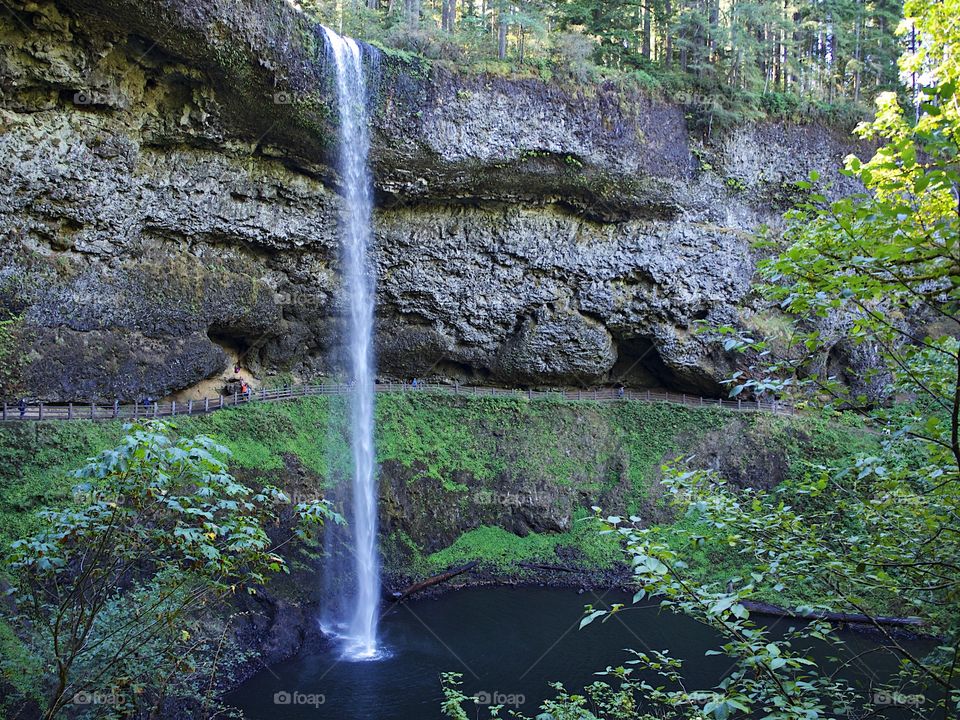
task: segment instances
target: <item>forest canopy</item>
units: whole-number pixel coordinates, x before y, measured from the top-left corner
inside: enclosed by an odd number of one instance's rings
[[[303,8],[336,29],[382,46],[448,62],[455,68],[497,72],[519,72],[581,83],[615,79],[698,109],[708,126],[766,115],[798,116],[833,114],[844,120],[860,120],[873,97],[882,91],[902,89],[896,58],[917,43],[915,32],[897,33],[902,11],[901,0],[459,0],[372,0],[344,3],[337,0],[304,0]]]

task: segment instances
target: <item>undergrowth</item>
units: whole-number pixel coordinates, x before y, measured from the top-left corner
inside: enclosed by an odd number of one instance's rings
[[[724,427],[732,415],[719,409],[625,401],[608,403],[463,395],[420,392],[382,395],[377,398],[377,461],[416,469],[406,482],[439,481],[444,491],[466,497],[468,489],[552,486],[558,493],[576,493],[584,506],[596,495],[613,490],[625,507],[604,508],[605,512],[631,512],[647,499],[662,462],[688,450],[704,433]],[[334,478],[349,476],[345,398],[316,397],[282,403],[257,403],[200,416],[175,418],[174,423],[182,435],[207,434],[231,449],[231,467],[246,469],[247,478],[261,475],[283,486],[291,459],[329,487]],[[0,429],[0,547],[34,530],[33,511],[42,506],[70,503],[73,471],[88,457],[115,445],[124,433],[120,422],[76,422],[8,423]],[[428,555],[406,537],[411,568],[424,573],[437,572],[478,558],[498,570],[517,570],[519,562],[559,563],[557,549],[572,549],[579,563],[601,569],[619,560],[617,543],[595,532],[582,506],[567,533],[518,535],[489,525],[468,531],[449,547]],[[816,470],[823,462],[858,453],[876,439],[860,431],[814,418],[797,419],[748,414],[745,422],[786,453],[793,478]],[[750,569],[723,547],[699,547],[692,555],[704,578],[727,579]]]

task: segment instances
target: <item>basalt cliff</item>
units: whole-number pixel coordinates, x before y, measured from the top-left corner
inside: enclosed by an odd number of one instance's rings
[[[321,32],[300,10],[280,0],[10,0],[0,14],[0,342],[3,395],[53,401],[126,399],[205,391],[237,361],[254,377],[317,378],[331,371],[341,316],[335,111]],[[574,88],[563,84],[468,74],[370,49],[376,249],[378,366],[382,376],[526,386],[590,386],[614,382],[717,395],[734,361],[696,328],[697,321],[752,323],[759,308],[751,294],[753,232],[765,224],[775,228],[810,170],[819,170],[843,193],[852,182],[834,170],[854,147],[843,132],[816,125],[756,124],[720,132],[707,142],[690,132],[682,107],[608,85]]]

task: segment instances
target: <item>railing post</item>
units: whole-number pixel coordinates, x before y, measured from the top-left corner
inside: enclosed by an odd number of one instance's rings
[[[38,420],[43,420],[43,404],[44,403],[40,402],[38,408]]]
[[[219,408],[222,409],[224,405],[224,395],[221,393],[219,397]]]
[[[90,411],[90,419],[93,420],[95,419],[95,404],[91,402]]]
[[[173,400],[171,404],[171,416],[176,416],[176,412],[177,404],[175,400]]]
[[[6,402],[4,402],[3,405],[2,416],[4,421],[8,420],[7,419],[7,411],[8,407]]]
[[[758,411],[760,410],[761,406],[761,402],[759,396],[756,401],[756,406]]]
[[[68,419],[72,419],[73,417],[73,403],[71,402],[69,403],[68,404]]]
[[[703,396],[700,396],[700,404],[701,406],[704,405],[704,400]]]
[[[205,396],[204,401],[204,412],[207,413],[209,412],[209,398]]]
[[[155,401],[153,404],[153,415],[155,419],[158,415],[159,410],[159,406],[158,402]]]
[[[238,393],[235,389],[234,398],[234,402],[232,403],[236,406],[238,403]]]
[[[188,400],[188,415],[192,415],[193,404],[193,400],[192,398]]]
[[[738,397],[737,402],[737,406],[738,410],[741,410],[742,408],[742,399]]]
[[[686,397],[685,392],[683,395],[682,393],[681,400],[682,404],[686,404]]]

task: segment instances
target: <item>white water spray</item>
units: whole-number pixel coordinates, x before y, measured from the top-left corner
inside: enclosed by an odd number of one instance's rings
[[[344,282],[348,298],[349,321],[346,340],[349,359],[349,376],[353,389],[350,400],[350,425],[353,468],[353,511],[349,519],[354,542],[355,593],[351,617],[347,624],[346,656],[356,659],[371,659],[378,656],[377,631],[379,600],[379,570],[376,544],[378,491],[374,468],[373,426],[374,422],[373,329],[374,288],[373,273],[368,267],[367,254],[371,239],[372,181],[368,166],[369,139],[366,86],[360,47],[356,42],[323,27],[335,66],[340,126],[339,149],[339,167],[344,196],[343,217],[343,248]]]

